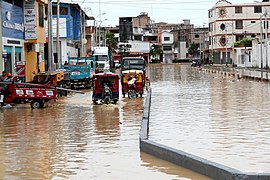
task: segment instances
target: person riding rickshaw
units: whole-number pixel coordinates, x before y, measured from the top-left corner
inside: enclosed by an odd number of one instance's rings
[[[110,72],[105,72],[107,73],[99,73],[94,75],[94,85],[93,90],[92,101],[96,104],[98,104],[98,102],[108,104],[113,103],[115,104],[119,99],[119,79],[118,75]]]
[[[145,58],[138,56],[140,57],[125,57],[122,59],[121,66],[121,75],[122,93],[124,98],[127,93],[129,98],[133,98],[138,97],[139,94],[141,98],[142,97],[145,84],[146,80],[146,75],[145,71],[146,63],[144,59]],[[130,77],[132,80],[132,77],[137,79],[133,79],[134,82],[132,84],[129,80]]]

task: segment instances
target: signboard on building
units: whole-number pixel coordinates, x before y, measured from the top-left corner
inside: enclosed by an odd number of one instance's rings
[[[37,33],[36,18],[36,7],[35,0],[27,0],[29,1],[25,1],[24,10],[25,34],[25,40],[37,39]]]
[[[0,12],[2,16],[2,23],[1,21],[2,27],[2,37],[11,38],[18,40],[19,39],[23,39],[24,30],[23,21],[23,10],[22,8],[3,1],[2,3],[2,7],[0,7],[1,11]]]

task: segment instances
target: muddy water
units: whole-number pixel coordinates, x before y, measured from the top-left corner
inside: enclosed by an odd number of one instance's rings
[[[91,91],[86,91],[86,94],[75,94],[59,99],[57,102],[49,104],[48,108],[32,110],[29,105],[19,105],[10,109],[4,109],[0,110],[0,179],[25,179],[29,180],[44,179],[130,179],[191,179],[209,179],[190,171],[140,152],[139,147],[139,134],[141,119],[143,108],[143,99],[139,98],[135,100],[121,99],[117,105],[92,105],[91,98]]]
[[[185,151],[246,172],[270,172],[270,155],[269,151],[270,147],[270,117],[269,113],[270,101],[270,84],[244,80],[237,80],[233,78],[204,73],[193,70],[187,65],[161,65],[157,66],[152,66],[149,71],[153,93],[151,109],[150,132],[150,139]]]

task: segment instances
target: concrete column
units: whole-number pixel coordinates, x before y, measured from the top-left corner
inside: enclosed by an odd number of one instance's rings
[[[1,8],[0,15],[0,70],[2,73],[3,69],[3,64],[2,51],[3,53],[2,48],[2,0],[0,0],[0,10]]]

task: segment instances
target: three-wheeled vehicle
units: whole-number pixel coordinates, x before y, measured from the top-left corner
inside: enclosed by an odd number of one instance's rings
[[[126,57],[122,58],[120,68],[121,66],[121,75],[122,93],[124,98],[127,93],[129,98],[133,98],[138,97],[138,93],[139,94],[141,98],[143,94],[143,90],[145,86],[146,78],[145,67],[146,69],[146,63],[143,57],[140,56],[136,57]]]
[[[20,104],[31,103],[31,107],[32,109],[43,108],[45,103],[53,99],[57,99],[57,92],[56,88],[50,86],[38,84],[18,83],[14,82],[2,82],[0,83],[1,87],[0,96],[0,104],[1,108],[4,104],[8,104],[15,103]]]
[[[144,84],[145,86],[144,76],[144,72],[141,70],[125,70],[127,71],[122,71],[121,84],[122,82],[122,93],[124,98],[126,93],[127,95],[128,93],[128,97],[131,99],[138,97],[139,94],[141,98],[143,94]]]
[[[119,78],[117,74],[109,72],[105,73],[99,73],[94,75],[94,86],[93,90],[92,101],[96,104],[100,104],[97,102],[108,104],[112,103],[116,103],[119,99]]]

